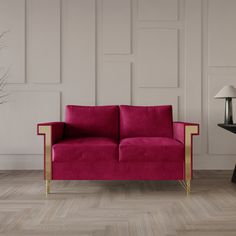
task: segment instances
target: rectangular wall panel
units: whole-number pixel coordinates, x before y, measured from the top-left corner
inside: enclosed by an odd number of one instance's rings
[[[56,121],[60,121],[60,92],[41,92],[33,91],[29,92],[24,91],[18,92],[14,91],[10,93],[10,94],[8,103],[1,105],[0,128],[0,154],[43,154],[43,138],[37,136],[37,123],[41,122]]]
[[[202,7],[201,1],[189,0],[185,4],[186,10],[185,14],[186,20],[185,27],[186,31],[185,36],[185,47],[186,51],[185,55],[186,65],[185,63],[186,89],[186,110],[185,112],[186,116],[186,120],[190,122],[195,122],[199,123],[201,128],[202,110],[202,56],[202,17],[201,13]],[[201,136],[197,136],[195,139],[195,153],[201,153]],[[201,131],[199,135],[202,135]]]
[[[101,78],[98,82],[98,104],[100,105],[117,104],[130,104],[131,100],[131,64],[128,62],[105,62],[103,65],[103,69]]]
[[[102,24],[103,30],[103,52],[106,54],[126,54],[130,53],[131,49],[130,50],[131,44],[131,5],[130,0],[103,0],[103,17],[102,15],[103,20]]]
[[[140,87],[178,87],[178,31],[175,29],[169,29],[143,28],[139,30],[138,38],[137,75]]]
[[[166,91],[161,91],[157,89],[153,89],[149,88],[151,89],[139,89],[137,93],[138,93],[138,96],[137,101],[134,102],[134,105],[150,106],[165,105],[172,105],[173,111],[173,118],[176,122],[179,118],[179,114],[178,116],[179,110],[179,96],[172,94],[166,93]]]
[[[62,72],[63,94],[63,107],[68,104],[94,105],[96,96],[95,85],[95,67],[96,69],[95,60],[96,53],[95,44],[96,37],[95,34],[95,0],[63,0],[62,3],[63,14],[62,21]]]
[[[235,76],[225,76],[223,77],[218,75],[213,75],[209,77],[209,83],[208,85],[209,93],[208,97],[209,101],[209,111],[208,118],[209,116],[208,125],[208,131],[209,153],[212,154],[222,154],[227,155],[236,154],[236,146],[234,141],[235,139],[235,134],[227,131],[217,126],[218,123],[224,123],[225,101],[225,99],[215,99],[214,97],[221,88],[227,84],[232,85],[236,87],[236,81]],[[234,117],[236,117],[236,104],[233,102]]]
[[[166,20],[177,20],[178,18],[178,0],[139,0],[138,3],[138,14],[139,20],[157,20],[161,21]]]
[[[31,82],[38,83],[60,83],[60,0],[27,0],[27,80]]]
[[[209,66],[236,66],[236,45],[235,47],[236,37],[235,23],[236,21],[236,0],[209,0],[208,30],[209,28],[208,36],[209,40],[208,44],[209,48]]]
[[[5,32],[4,36],[0,40],[0,76],[9,71],[7,83],[25,83],[25,0],[0,0],[0,35]]]

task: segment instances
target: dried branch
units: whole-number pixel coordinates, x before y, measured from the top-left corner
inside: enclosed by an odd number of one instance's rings
[[[0,39],[2,39],[5,35],[6,34],[10,32],[9,30],[5,31],[0,34]]]
[[[4,38],[4,37],[9,31],[10,30],[6,31],[5,31],[0,34],[0,40]],[[4,45],[0,45],[0,50],[1,50],[6,47],[7,47],[7,46],[3,44]]]
[[[0,78],[0,90],[1,92],[4,88],[6,84],[8,76],[9,76],[9,70],[7,70]]]
[[[6,93],[1,95],[0,94],[0,99],[4,99],[9,95]]]
[[[7,100],[8,95],[4,90],[5,86],[7,82],[7,79],[9,74],[9,70],[8,70],[1,76],[0,77],[0,104],[2,104],[8,101]],[[2,40],[5,35],[6,34],[10,31],[8,30],[9,31],[5,31],[0,34],[0,40]],[[5,47],[7,46],[1,45],[0,46],[0,50],[4,48]]]
[[[7,82],[8,75],[8,71],[4,73],[4,74],[0,79],[0,104],[4,102],[6,102],[6,97],[7,99],[8,95],[4,90],[5,87]]]
[[[1,50],[7,47],[8,46],[3,46],[5,45],[1,46],[0,45],[0,50]]]
[[[0,103],[1,104],[7,103],[9,101],[7,100],[8,94],[6,98],[1,100]]]
[[[4,99],[0,101],[0,104],[3,104],[8,102],[8,100],[6,99]]]

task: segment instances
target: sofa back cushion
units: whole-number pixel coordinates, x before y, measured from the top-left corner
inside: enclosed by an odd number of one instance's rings
[[[66,124],[65,127],[65,136],[68,137],[105,137],[117,139],[118,137],[118,132],[119,106],[83,106],[67,105],[66,108],[66,116],[65,120]]]
[[[122,105],[120,108],[120,139],[131,137],[166,137],[173,138],[173,127],[172,110],[172,106],[168,105],[169,106],[133,106]]]

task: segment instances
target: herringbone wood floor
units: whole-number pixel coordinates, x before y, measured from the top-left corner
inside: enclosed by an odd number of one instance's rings
[[[94,236],[150,236],[163,235],[172,236],[176,235],[191,236],[202,236],[206,235],[215,236],[236,236],[236,185],[230,182],[231,171],[199,171],[194,174],[195,178],[192,183],[192,194],[188,198],[178,182],[170,181],[96,181],[53,181],[52,186],[53,193],[46,198],[44,194],[43,172],[39,171],[0,171],[0,235],[22,236],[45,235],[69,236],[73,235]]]

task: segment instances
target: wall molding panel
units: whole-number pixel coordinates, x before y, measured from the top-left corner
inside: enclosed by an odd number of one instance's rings
[[[103,65],[102,74],[103,75],[99,81],[98,82],[98,105],[102,105],[123,104],[127,104],[127,105],[131,104],[131,63],[129,62],[123,62],[105,61]]]
[[[179,71],[178,66],[178,49],[179,45],[178,38],[178,29],[168,29],[146,28],[141,28],[138,33],[137,66],[137,75],[139,82],[139,87],[178,87],[178,75]],[[152,45],[152,47],[149,46]]]
[[[26,15],[27,23],[26,21],[27,29],[27,80],[34,83],[60,83],[60,47],[61,49],[60,42],[61,36],[60,23],[60,14],[61,4],[60,0],[27,0],[27,17]]]
[[[155,88],[149,89],[151,88],[146,88],[148,89],[139,89],[138,93],[138,97],[137,104],[136,103],[133,105],[147,105],[151,106],[158,105],[162,105],[171,104],[173,107],[173,119],[176,121],[180,119],[179,114],[180,113],[179,106],[180,99],[178,95],[172,94],[171,95],[165,90],[163,91],[159,89]]]
[[[96,31],[96,0],[63,0],[62,3],[62,40],[61,38],[62,60],[61,70],[62,78],[61,80],[62,84],[62,112],[66,104],[71,104],[94,105],[96,102]]]
[[[209,66],[216,66],[220,67],[227,66],[225,67],[232,66],[236,67],[236,51],[235,42],[236,40],[235,25],[234,23],[236,19],[235,8],[236,10],[236,1],[232,0],[224,0],[226,1],[218,0],[208,0],[208,29],[209,27],[208,34],[209,56],[208,60]]]
[[[231,162],[236,161],[235,157],[236,151],[234,143],[235,136],[232,134],[216,126],[218,123],[222,123],[224,118],[224,101],[220,99],[214,99],[215,94],[225,85],[230,84],[236,86],[236,75],[235,64],[236,66],[235,47],[236,33],[234,23],[236,19],[235,10],[236,6],[235,1],[229,0],[224,1],[222,0],[209,1],[204,1],[203,10],[203,24],[204,28],[203,35],[203,46],[204,50],[203,59],[203,63],[204,67],[203,72],[203,81],[206,88],[203,95],[203,100],[206,104],[203,116],[205,120],[204,125],[205,129],[203,134],[206,141],[203,146],[205,153],[207,163],[219,164],[219,169],[229,168]],[[236,114],[235,110],[236,108],[235,103],[233,103],[234,109],[234,118]],[[234,166],[231,164],[231,170]],[[198,158],[202,158],[202,154],[201,156]]]
[[[105,54],[129,54],[131,51],[131,0],[102,0],[103,7],[102,14],[103,23],[102,21],[103,33],[103,49]]]
[[[216,155],[236,155],[236,146],[234,142],[231,141],[235,138],[233,133],[228,132],[224,132],[224,130],[220,128],[216,128],[218,123],[224,123],[224,99],[214,99],[215,94],[225,85],[225,80],[227,81],[227,83],[232,85],[236,87],[236,75],[225,75],[222,77],[222,75],[212,75],[208,77],[208,101],[209,105],[208,114],[208,130],[209,150],[209,154]],[[234,116],[236,118],[236,104],[233,102]],[[224,80],[222,79],[224,77]]]
[[[174,21],[178,20],[178,14],[179,4],[178,6],[179,1],[177,0],[138,0],[138,14],[139,20],[146,21]]]
[[[16,84],[25,82],[25,0],[0,0],[0,34],[5,33],[0,46],[1,47],[0,52],[0,75],[4,74],[7,71],[9,71],[8,83],[16,83]]]
[[[67,104],[94,105],[126,104],[139,105],[172,105],[174,120],[201,123],[200,136],[194,139],[194,159],[193,164],[195,169],[232,169],[236,161],[236,149],[233,141],[236,136],[219,128],[216,124],[223,121],[224,109],[224,100],[214,100],[214,96],[221,87],[227,84],[236,85],[236,43],[235,15],[236,0],[0,0],[0,32],[9,30],[2,44],[8,45],[0,51],[0,76],[9,67],[9,75],[7,88],[10,93],[9,102],[0,107],[0,169],[43,169],[43,138],[36,135],[36,126],[37,122],[64,120],[64,109]],[[235,114],[236,118],[236,105],[233,101]]]
[[[42,148],[43,140],[36,136],[37,132],[36,124],[40,122],[46,122],[51,120],[58,121],[60,120],[60,92],[30,91],[11,91],[8,99],[8,103],[1,105],[0,127],[1,133],[6,135],[0,135],[0,154],[15,154],[13,155],[22,154],[42,154],[43,150]]]
[[[186,104],[185,115],[187,120],[193,120],[201,125],[202,123],[202,1],[188,0],[186,3],[186,11],[185,18],[186,16],[185,25],[185,51],[186,49],[185,58],[186,63],[185,66],[185,75],[186,87],[185,85]],[[201,153],[201,135],[195,138],[195,153]]]

